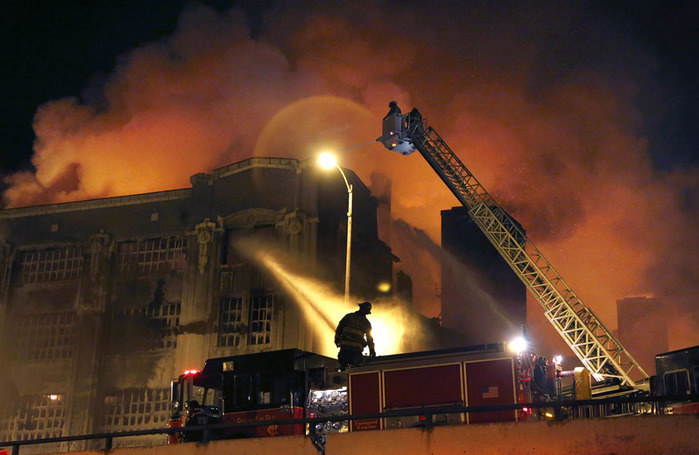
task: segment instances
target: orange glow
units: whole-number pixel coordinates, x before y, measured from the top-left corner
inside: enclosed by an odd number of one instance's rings
[[[108,80],[98,104],[81,103],[75,98],[50,101],[39,108],[33,121],[37,139],[32,162],[36,169],[5,176],[4,204],[14,207],[107,197],[190,187],[189,176],[257,155],[309,159],[319,143],[339,149],[378,137],[389,100],[397,100],[405,113],[415,105],[498,202],[524,226],[529,236],[587,305],[613,330],[616,326],[616,301],[628,295],[661,295],[673,320],[671,348],[699,344],[699,282],[695,258],[699,257],[698,212],[692,204],[699,192],[699,170],[654,171],[639,124],[644,112],[637,104],[636,91],[646,72],[608,75],[594,66],[569,65],[563,77],[548,79],[550,67],[540,66],[545,53],[533,43],[549,41],[532,29],[532,40],[520,40],[521,33],[473,34],[462,40],[445,39],[443,33],[459,36],[458,21],[445,21],[438,27],[424,26],[413,40],[400,33],[385,33],[388,22],[415,25],[414,12],[363,8],[331,9],[320,3],[268,17],[264,35],[254,40],[247,35],[244,15],[238,10],[221,13],[200,4],[182,14],[176,33],[167,41],[144,45],[123,56]],[[392,236],[387,242],[401,262],[395,265],[413,278],[415,308],[430,317],[440,314],[440,300],[434,289],[440,278],[440,266],[421,236],[440,244],[440,211],[459,204],[418,153],[405,158],[376,145],[345,153],[340,161],[369,185],[375,175],[387,176],[391,183],[391,226],[379,228]],[[540,307],[530,306],[530,325],[540,324]],[[627,53],[642,62],[656,58],[638,49]],[[552,329],[543,327],[531,335],[548,338]],[[430,67],[441,68],[426,74],[425,55],[431,56]],[[490,23],[494,31],[505,25]]]

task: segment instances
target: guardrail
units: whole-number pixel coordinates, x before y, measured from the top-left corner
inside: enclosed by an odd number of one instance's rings
[[[552,401],[488,406],[462,406],[458,405],[415,408],[379,413],[356,415],[342,415],[313,418],[271,420],[236,423],[224,423],[174,428],[163,428],[59,437],[18,441],[0,441],[0,455],[9,447],[12,455],[19,455],[21,446],[80,441],[104,440],[103,450],[112,450],[114,438],[155,435],[160,434],[167,435],[178,434],[201,433],[200,442],[207,442],[213,439],[212,435],[218,431],[262,426],[310,424],[312,429],[314,424],[319,423],[402,417],[421,417],[421,426],[428,427],[434,426],[433,416],[444,414],[469,413],[548,408],[565,410],[566,418],[583,418],[606,417],[599,415],[580,413],[576,411],[586,408],[605,406],[617,407],[621,412],[608,414],[608,416],[629,415],[623,410],[632,409],[633,405],[640,404],[655,405],[667,403],[688,402],[699,402],[699,395],[685,396],[639,397],[617,397],[601,399]],[[652,406],[647,414],[660,414],[658,406]]]

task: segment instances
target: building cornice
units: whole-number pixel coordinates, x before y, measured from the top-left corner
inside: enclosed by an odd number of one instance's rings
[[[147,203],[187,199],[191,197],[192,191],[190,187],[185,189],[171,190],[158,192],[99,199],[52,204],[19,208],[6,209],[0,211],[0,219],[9,219],[63,213],[97,209],[136,205]]]
[[[181,189],[158,192],[98,199],[44,205],[0,210],[0,219],[9,219],[36,216],[96,209],[126,206],[191,198],[192,194],[192,188]],[[228,176],[254,168],[274,168],[296,170],[309,166],[309,160],[302,161],[292,158],[258,157],[253,157],[220,168],[214,169],[211,174],[199,173],[189,177],[192,183],[209,180],[209,184]]]

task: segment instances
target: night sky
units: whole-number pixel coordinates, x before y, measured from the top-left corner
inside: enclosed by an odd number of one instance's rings
[[[47,2],[32,0],[8,0],[3,3],[3,13],[0,17],[0,102],[3,108],[0,114],[0,172],[6,173],[30,166],[34,133],[31,127],[34,114],[39,106],[49,101],[69,96],[79,96],[101,82],[112,71],[119,56],[145,43],[155,41],[172,34],[182,9],[189,2],[182,0],[144,2],[133,0],[108,1],[98,0]],[[652,85],[639,101],[644,111],[644,128],[651,144],[649,151],[657,168],[670,169],[696,164],[699,159],[699,36],[699,9],[693,1],[642,1],[628,0],[589,2],[589,13],[627,32],[638,42],[656,54]],[[246,11],[253,34],[257,34],[262,26],[262,15],[273,5],[272,1],[219,1],[204,2],[221,11],[237,5]],[[386,2],[396,8],[408,6],[413,2]],[[664,107],[658,111],[655,107],[659,98],[664,100]],[[387,25],[387,31],[401,24]],[[542,8],[546,8],[546,2],[539,2]]]
[[[189,176],[256,155],[306,157],[322,141],[341,147],[369,141],[380,135],[379,120],[393,98],[405,109],[416,105],[480,180],[519,221],[579,294],[606,321],[615,321],[615,300],[632,295],[653,295],[665,298],[688,324],[681,332],[696,338],[699,246],[696,233],[699,186],[699,9],[694,1],[431,1],[208,1],[5,1],[0,16],[0,171],[4,208],[188,187]],[[429,268],[417,245],[426,239],[439,243],[439,210],[458,204],[417,157],[391,157],[373,146],[347,157],[344,163],[373,188],[387,175],[393,183],[392,214],[414,230],[391,243],[407,270],[415,263],[414,277]],[[426,315],[438,315],[430,295],[416,292]]]

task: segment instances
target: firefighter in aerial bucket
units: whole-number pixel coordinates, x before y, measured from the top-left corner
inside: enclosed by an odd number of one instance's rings
[[[373,338],[371,333],[372,329],[371,324],[366,316],[371,313],[372,306],[370,302],[366,301],[357,304],[360,308],[353,313],[349,313],[342,318],[337,327],[335,333],[335,343],[340,349],[338,356],[339,363],[342,370],[346,369],[349,366],[358,366],[362,364],[364,360],[362,353],[364,348],[368,346],[371,358],[376,356],[375,348]]]

